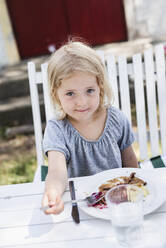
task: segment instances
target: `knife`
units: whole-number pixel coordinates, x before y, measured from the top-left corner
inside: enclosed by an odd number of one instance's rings
[[[81,222],[80,221],[78,207],[76,200],[75,192],[74,181],[69,181],[69,185],[70,193],[72,201],[72,212],[71,214],[73,219],[77,224]]]

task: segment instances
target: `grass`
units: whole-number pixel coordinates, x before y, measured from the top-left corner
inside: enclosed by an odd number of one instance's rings
[[[6,139],[3,132],[1,128],[0,137],[0,185],[13,184],[31,182],[33,181],[34,174],[36,170],[37,164],[36,157],[36,153],[34,137],[33,135],[25,136],[27,135],[18,136],[11,139]]]
[[[17,158],[5,161],[1,164],[0,169],[0,185],[13,184],[21,183],[32,182],[33,181],[34,173],[36,169],[36,158],[33,156],[26,156],[26,157],[23,155]]]

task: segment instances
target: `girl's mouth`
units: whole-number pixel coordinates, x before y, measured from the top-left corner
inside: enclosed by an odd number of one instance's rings
[[[80,110],[76,110],[76,112],[85,112],[89,110],[87,109],[78,109]]]

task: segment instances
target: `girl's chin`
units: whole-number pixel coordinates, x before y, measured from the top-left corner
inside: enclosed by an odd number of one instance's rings
[[[76,115],[74,116],[70,117],[72,116],[68,116],[68,118],[69,120],[79,122],[88,120],[87,121],[89,120],[89,116],[85,115]]]

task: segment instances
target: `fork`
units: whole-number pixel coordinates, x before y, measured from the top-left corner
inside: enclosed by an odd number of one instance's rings
[[[88,206],[92,206],[94,205],[104,198],[105,195],[101,192],[97,192],[99,193],[94,193],[89,196],[86,197],[82,199],[65,201],[65,203],[69,203],[70,202],[72,203],[77,202],[83,202],[83,201],[87,202]],[[51,206],[45,206],[40,208],[41,211],[45,211],[49,209]]]

